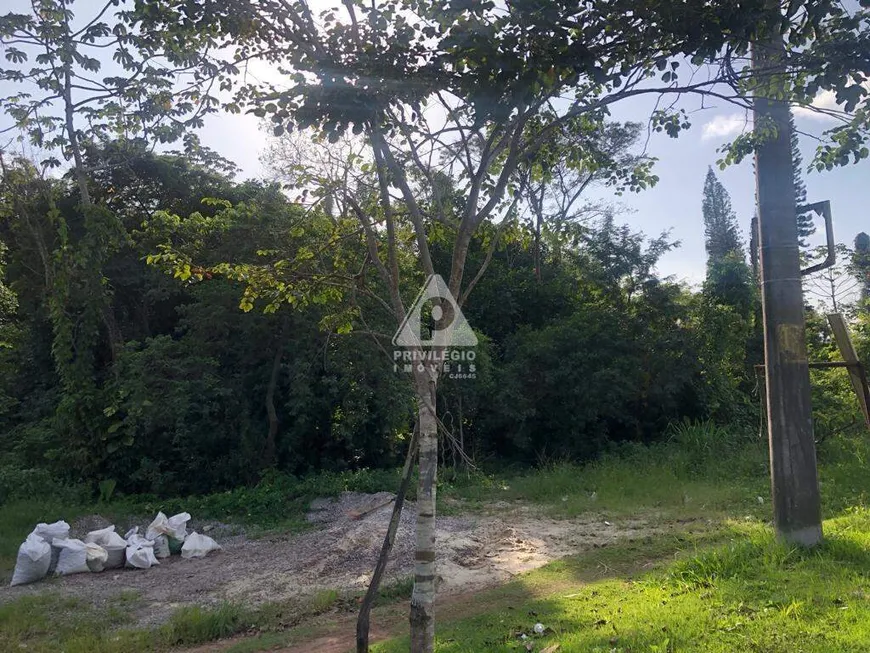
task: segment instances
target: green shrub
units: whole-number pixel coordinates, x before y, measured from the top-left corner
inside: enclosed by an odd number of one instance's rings
[[[83,486],[77,487],[68,486],[57,480],[47,469],[39,468],[28,468],[24,469],[13,465],[0,466],[0,505],[18,499],[38,499],[42,498],[63,499],[74,503],[82,500],[89,495],[89,490]]]

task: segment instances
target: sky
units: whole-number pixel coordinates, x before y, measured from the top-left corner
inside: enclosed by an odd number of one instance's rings
[[[720,171],[716,163],[720,156],[716,149],[749,127],[745,111],[724,102],[691,115],[692,128],[674,140],[663,133],[652,133],[646,146],[647,154],[658,159],[654,169],[660,180],[652,189],[616,197],[606,189],[596,191],[595,198],[617,201],[627,209],[617,218],[652,237],[669,230],[672,239],[680,242],[682,246],[664,255],[658,266],[658,274],[696,285],[703,281],[706,261],[701,207],[703,186],[708,167],[712,166],[731,197],[732,205],[747,243],[750,222],[755,210],[755,181],[751,161],[747,160]],[[870,160],[859,164],[820,173],[813,171],[805,176],[808,202],[831,200],[836,240],[850,245],[858,231],[870,231]],[[209,117],[201,134],[202,142],[236,163],[242,169],[242,176],[259,176],[267,174],[259,159],[271,136],[261,129],[259,120],[249,115],[218,115]],[[633,98],[612,108],[613,120],[647,122],[654,100]],[[799,131],[817,135],[834,124],[828,118],[806,111],[797,111],[796,126]],[[817,141],[801,135],[800,144],[805,167],[813,158]],[[819,221],[816,235],[810,239],[812,244],[824,244],[823,224]],[[688,101],[687,110],[694,108]]]
[[[628,193],[619,198],[597,190],[595,199],[614,199],[627,209],[618,219],[653,237],[666,230],[682,246],[664,255],[658,266],[658,274],[696,285],[703,281],[705,266],[701,204],[703,186],[708,167],[712,166],[731,197],[732,204],[747,242],[750,221],[754,211],[755,182],[750,160],[719,171],[716,162],[720,157],[716,149],[750,126],[744,110],[724,102],[699,110],[699,100],[686,100],[682,105],[690,114],[692,128],[674,140],[663,133],[652,133],[646,145],[646,153],[658,159],[654,169],[659,178],[657,185],[638,194]],[[860,164],[805,176],[809,202],[831,200],[836,240],[850,245],[858,232],[870,230],[870,160]],[[242,178],[263,176],[266,172],[259,160],[270,137],[261,127],[260,120],[250,115],[219,114],[207,117],[205,127],[199,132],[202,143],[239,165]],[[642,96],[611,106],[613,120],[647,122],[656,99]],[[827,117],[804,110],[797,110],[796,124],[799,131],[817,135],[834,124]],[[805,165],[813,159],[816,142],[803,135],[800,142]],[[86,16],[97,0],[83,0],[74,6],[80,16]],[[3,0],[3,10],[24,10],[23,0]],[[0,82],[0,98],[18,90],[17,86]],[[822,95],[816,102],[830,108],[833,99]],[[823,243],[822,226],[820,222],[814,242]],[[272,71],[261,70],[261,77],[274,77]]]

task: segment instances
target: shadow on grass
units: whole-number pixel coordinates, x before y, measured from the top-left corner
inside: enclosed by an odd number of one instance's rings
[[[571,651],[627,652],[708,651],[727,653],[738,650],[790,653],[794,651],[870,651],[870,514],[860,509],[825,523],[827,538],[823,546],[807,552],[777,543],[769,528],[757,522],[727,522],[700,532],[657,536],[633,542],[624,541],[586,555],[564,559],[522,577],[505,586],[476,595],[471,601],[466,597],[441,602],[436,652],[449,653],[524,650],[528,643],[537,651],[558,643],[560,653]],[[384,653],[407,650],[407,638],[383,643],[374,650]],[[535,624],[542,624],[543,633],[535,632]]]

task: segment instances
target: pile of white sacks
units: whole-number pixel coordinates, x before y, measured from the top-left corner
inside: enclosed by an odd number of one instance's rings
[[[188,535],[187,524],[191,517],[189,513],[181,513],[168,518],[160,511],[143,536],[138,535],[138,527],[134,527],[122,538],[115,530],[115,525],[89,532],[83,540],[70,538],[70,525],[63,520],[50,524],[40,523],[20,546],[11,586],[35,582],[51,574],[65,575],[125,567],[139,569],[148,569],[174,553],[180,553],[183,558],[200,558],[221,548],[212,538],[193,532]]]

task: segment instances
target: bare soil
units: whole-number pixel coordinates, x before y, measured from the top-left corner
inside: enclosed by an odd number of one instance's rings
[[[189,604],[209,605],[228,600],[253,604],[311,596],[323,590],[353,591],[366,589],[392,511],[392,495],[345,493],[338,498],[314,501],[309,517],[316,530],[294,535],[286,534],[250,539],[236,527],[203,523],[193,524],[221,543],[223,550],[200,560],[185,560],[175,555],[149,570],[123,569],[58,578],[26,586],[0,589],[0,603],[20,596],[47,593],[70,594],[98,606],[108,605],[122,592],[136,592],[142,599],[137,615],[140,626],[162,623],[177,608]],[[555,520],[541,516],[536,508],[522,504],[496,503],[481,511],[437,518],[438,569],[441,594],[458,594],[503,583],[517,574],[540,567],[553,560],[607,544],[621,538],[641,537],[660,531],[642,519],[606,521],[596,515],[568,520]],[[409,502],[405,507],[384,584],[411,576],[413,571],[415,505]],[[105,523],[98,515],[74,525],[74,537]]]

